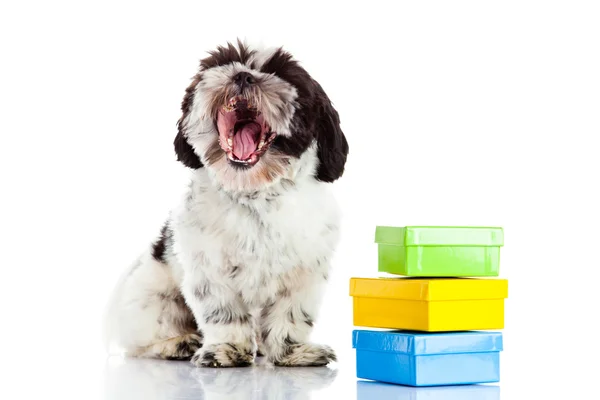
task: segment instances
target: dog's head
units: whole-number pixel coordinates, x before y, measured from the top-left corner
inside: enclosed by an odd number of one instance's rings
[[[302,158],[303,168],[310,169],[316,180],[332,183],[342,175],[348,152],[348,145],[341,128],[338,114],[320,85],[284,49],[268,50],[253,49],[238,41],[237,45],[220,46],[201,62],[199,70],[186,92],[182,105],[182,115],[178,123],[178,132],[174,144],[178,160],[191,169],[208,168],[218,183],[231,190],[255,190],[266,187],[282,178],[291,175]]]

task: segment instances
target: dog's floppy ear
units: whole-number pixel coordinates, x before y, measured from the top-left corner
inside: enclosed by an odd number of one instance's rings
[[[173,142],[177,160],[183,163],[187,167],[194,169],[198,169],[204,167],[198,155],[195,153],[193,148],[187,140],[186,133],[185,134],[187,120],[186,121],[193,103],[195,89],[200,80],[199,75],[196,75],[190,85],[187,89],[181,107],[182,111],[182,115],[177,124],[178,132]]]
[[[192,146],[188,143],[181,129],[180,129],[174,140],[174,146],[178,161],[182,162],[185,166],[194,169],[198,169],[204,167],[200,159],[194,151]]]
[[[319,163],[316,176],[317,180],[325,182],[333,182],[342,176],[347,157],[349,151],[349,147],[344,134],[341,129],[339,116],[328,97],[320,85],[315,80],[316,90],[315,96],[318,119],[316,125],[317,152]]]

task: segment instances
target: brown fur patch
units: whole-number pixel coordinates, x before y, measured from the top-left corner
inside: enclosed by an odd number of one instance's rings
[[[214,165],[222,159],[226,158],[225,153],[220,146],[219,142],[215,139],[211,145],[207,149],[205,154],[206,162],[210,165]]]
[[[229,100],[237,94],[233,90],[232,86],[225,86],[217,90],[219,91],[207,91],[211,100],[209,109],[211,114],[208,116],[214,120],[216,120],[219,111],[226,105]]]
[[[129,354],[132,356],[150,358],[159,358],[173,360],[187,360],[191,359],[195,352],[202,347],[202,336],[198,333],[192,333],[169,339],[141,348]]]

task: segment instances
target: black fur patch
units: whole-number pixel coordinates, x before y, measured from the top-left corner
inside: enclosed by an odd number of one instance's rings
[[[250,165],[232,161],[228,159],[227,161],[231,167],[232,167],[236,170],[241,171],[248,170],[253,167]]]
[[[312,318],[306,311],[302,310],[303,318],[304,316],[304,321],[308,326],[313,327],[313,320]]]
[[[177,160],[181,162],[186,166],[192,169],[198,169],[204,166],[198,156],[194,151],[193,147],[189,143],[185,135],[185,121],[190,111],[193,102],[195,90],[196,87],[201,80],[200,74],[196,74],[193,78],[192,82],[186,90],[181,106],[182,115],[177,123],[178,132],[173,143],[176,155],[177,155]]]
[[[190,360],[191,358],[191,356],[168,356],[164,358],[170,361],[181,361]]]
[[[234,62],[238,62],[245,64],[255,52],[250,50],[239,39],[237,42],[237,49],[233,44],[228,42],[226,46],[219,46],[213,51],[208,52],[210,56],[201,60],[201,68],[206,69],[229,64]]]
[[[289,334],[288,334],[284,340],[284,344],[287,346],[292,346],[298,344],[296,341],[291,338]]]
[[[200,159],[194,151],[192,146],[188,142],[183,132],[180,127],[180,130],[176,136],[173,143],[175,151],[177,156],[177,160],[183,163],[187,167],[193,169],[198,169],[204,167]]]
[[[240,267],[238,266],[232,266],[230,271],[229,272],[229,277],[231,278],[235,278],[239,272],[240,271]]]
[[[152,246],[152,255],[155,260],[161,262],[166,262],[165,255],[168,243],[172,238],[172,232],[170,228],[166,222],[161,229],[159,238]]]
[[[318,109],[319,118],[316,126],[317,136],[317,154],[320,162],[317,171],[317,179],[324,182],[333,182],[342,176],[349,151],[349,146],[340,126],[340,119],[338,114],[331,102],[319,84],[315,82],[317,87]]]

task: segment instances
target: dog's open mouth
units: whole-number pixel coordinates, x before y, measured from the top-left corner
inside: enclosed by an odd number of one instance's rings
[[[225,151],[230,162],[238,166],[244,166],[249,167],[255,165],[263,154],[268,150],[276,135],[275,133],[271,131],[261,112],[245,98],[238,96],[229,100],[227,104],[220,109],[217,116],[217,126],[219,133],[219,141],[221,148]]]

